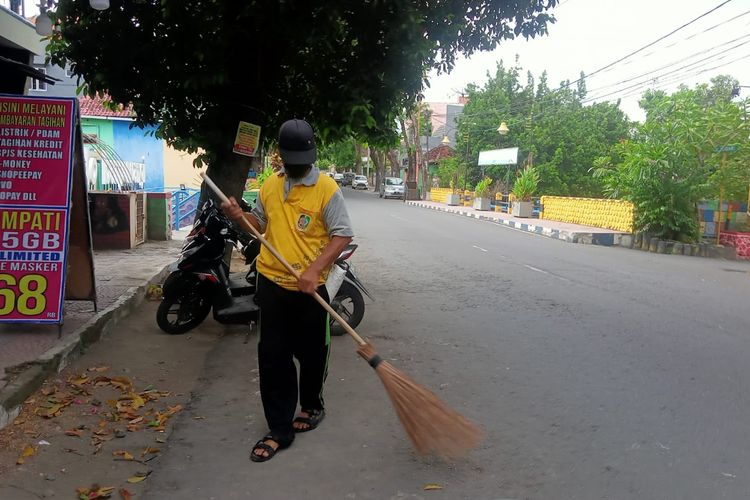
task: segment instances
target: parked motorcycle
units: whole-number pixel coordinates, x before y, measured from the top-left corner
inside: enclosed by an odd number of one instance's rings
[[[182,334],[201,324],[212,310],[215,321],[225,324],[251,324],[257,321],[260,309],[255,302],[255,291],[256,275],[255,262],[260,251],[260,242],[246,233],[236,230],[213,201],[209,200],[203,206],[200,215],[186,239],[179,259],[162,287],[163,298],[157,311],[157,324],[165,332],[171,334]],[[358,245],[349,245],[341,254],[335,263],[326,286],[333,298],[330,305],[355,328],[363,318],[365,306],[361,291],[373,299],[355,274],[347,261],[356,249]],[[230,273],[228,257],[234,247],[239,247],[249,269],[245,272]],[[342,335],[345,331],[332,320],[331,335]]]

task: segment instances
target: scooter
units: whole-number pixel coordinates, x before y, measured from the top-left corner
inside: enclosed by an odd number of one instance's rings
[[[162,287],[163,298],[157,311],[157,325],[168,334],[182,334],[201,324],[212,310],[215,321],[225,324],[251,324],[258,321],[259,309],[254,299],[256,276],[255,262],[260,251],[260,242],[242,231],[238,231],[210,199],[203,205],[200,215],[186,239],[179,259]],[[363,319],[365,304],[360,290],[373,299],[356,276],[347,261],[356,249],[357,245],[349,245],[338,258],[326,284],[330,296],[334,297],[331,304],[347,321],[352,327],[356,327]],[[247,272],[229,273],[228,257],[232,248],[239,246],[249,268]],[[332,321],[331,335],[341,335],[345,331]]]

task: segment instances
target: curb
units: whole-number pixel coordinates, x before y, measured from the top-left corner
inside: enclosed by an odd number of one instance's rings
[[[143,285],[130,288],[111,305],[100,311],[85,323],[35,360],[21,365],[22,369],[18,371],[18,376],[0,391],[0,429],[4,428],[18,416],[26,399],[38,389],[48,377],[63,370],[69,363],[82,355],[88,347],[110,332],[124,317],[128,315],[144,301],[149,285],[163,282],[169,271],[170,264],[166,266]]]
[[[619,233],[572,232],[565,230],[561,230],[553,229],[526,223],[520,223],[510,220],[498,219],[473,212],[463,211],[459,209],[448,209],[443,207],[425,206],[415,202],[407,201],[406,203],[411,206],[444,212],[456,214],[505,226],[516,230],[544,236],[569,243],[573,243],[606,246],[617,246],[627,244],[631,241],[631,235],[626,233]]]

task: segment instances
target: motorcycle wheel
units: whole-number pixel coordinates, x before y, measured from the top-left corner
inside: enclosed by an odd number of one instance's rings
[[[343,317],[352,328],[356,328],[363,318],[365,306],[363,297],[359,290],[355,286],[348,282],[344,281],[339,290],[331,305],[336,312]],[[330,318],[330,331],[332,336],[341,336],[347,332],[332,318]]]
[[[194,292],[192,294],[168,298],[163,299],[158,308],[156,318],[158,326],[165,332],[172,335],[183,334],[199,325],[207,316],[212,308],[208,298]]]

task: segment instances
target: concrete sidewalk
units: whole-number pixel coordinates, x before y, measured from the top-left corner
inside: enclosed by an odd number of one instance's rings
[[[160,283],[166,275],[166,268],[178,258],[186,232],[177,231],[171,241],[148,242],[129,250],[116,250],[98,251],[94,252],[94,262],[98,303],[96,312],[92,302],[74,301],[65,301],[64,326],[59,337],[57,325],[0,324],[0,368],[2,372],[0,383],[0,429],[4,426],[13,407],[22,402],[27,391],[42,381],[50,372],[62,369],[67,363],[69,355],[74,355],[90,343],[97,340],[100,335],[141,302],[149,282]]]
[[[457,206],[450,206],[442,203],[427,201],[406,201],[407,205],[461,215],[504,225],[514,229],[541,235],[567,242],[608,246],[619,245],[629,245],[632,240],[631,234],[613,230],[595,227],[555,221],[533,218],[518,218],[506,213],[491,211],[479,211],[471,207]]]

